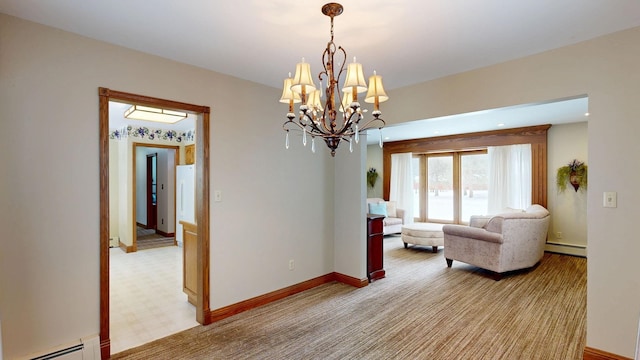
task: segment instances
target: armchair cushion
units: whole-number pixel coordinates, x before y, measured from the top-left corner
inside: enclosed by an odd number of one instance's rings
[[[479,228],[484,228],[488,222],[491,218],[491,216],[479,215],[472,215],[470,218],[470,222],[469,226]]]
[[[461,225],[450,225],[448,224],[443,226],[443,232],[451,235],[477,240],[496,243],[502,243],[503,241],[502,235],[498,233],[490,232],[485,229]]]
[[[499,216],[495,216],[490,219],[489,220],[485,225],[483,228],[487,230],[489,232],[501,234],[502,232],[502,225],[504,218]]]
[[[368,210],[370,214],[383,215],[386,217],[388,216],[386,204],[383,202],[379,203],[369,203],[368,205],[369,209]]]
[[[386,217],[383,221],[383,225],[386,226],[398,225],[398,224],[402,225],[403,223],[402,219],[401,218],[391,217]]]
[[[393,218],[398,217],[397,214],[396,202],[394,201],[388,201],[384,203],[386,204],[387,215],[388,217],[392,217]]]

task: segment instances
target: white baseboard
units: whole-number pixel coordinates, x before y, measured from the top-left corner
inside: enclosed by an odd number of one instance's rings
[[[81,341],[84,345],[83,352],[82,351],[83,356],[83,360],[101,360],[100,342],[99,335],[94,335],[87,338],[82,338]]]
[[[55,347],[46,351],[34,354],[21,358],[25,360],[43,359],[62,360],[101,360],[99,335],[93,335],[81,339],[75,342]]]
[[[587,250],[586,246],[561,243],[553,243],[547,242],[545,245],[545,250],[550,252],[583,257],[587,257]]]

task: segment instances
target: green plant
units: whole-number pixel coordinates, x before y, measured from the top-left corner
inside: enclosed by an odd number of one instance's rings
[[[572,185],[576,193],[580,187],[583,191],[587,189],[588,167],[582,162],[574,159],[567,165],[557,169],[556,182],[558,192],[564,192],[567,188],[567,184]]]
[[[367,181],[368,185],[370,188],[374,188],[378,177],[379,176],[376,169],[374,168],[370,168],[367,173]]]

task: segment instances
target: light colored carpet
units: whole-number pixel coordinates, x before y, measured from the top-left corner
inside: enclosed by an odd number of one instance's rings
[[[404,248],[399,237],[385,239],[385,266],[387,277],[360,289],[337,283],[327,284],[205,326],[199,326],[154,342],[114,355],[113,359],[490,359],[581,359],[585,343],[586,313],[586,259],[546,253],[541,264],[531,271],[513,274],[495,282],[486,271],[455,261],[451,269],[447,268],[442,249],[435,255],[429,249]]]

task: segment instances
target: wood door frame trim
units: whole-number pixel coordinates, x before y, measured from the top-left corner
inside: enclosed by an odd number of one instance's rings
[[[185,111],[202,116],[202,121],[196,121],[196,219],[198,226],[197,244],[198,248],[198,261],[197,266],[198,288],[196,312],[196,320],[203,325],[208,321],[206,315],[210,312],[209,297],[209,286],[210,252],[209,224],[210,214],[209,204],[210,194],[210,171],[209,167],[210,151],[210,107],[202,106],[149,97],[100,87],[98,90],[99,100],[99,177],[100,221],[99,225],[100,251],[100,343],[101,359],[110,359],[109,318],[110,314],[109,301],[109,101],[118,101]]]
[[[153,169],[153,160],[155,157],[156,163],[156,178],[157,176],[157,164],[158,152],[150,154],[146,154],[146,165],[145,163],[146,171],[145,185],[146,203],[146,224],[145,228],[148,229],[150,221],[150,213],[153,208],[153,176],[154,178]],[[157,228],[157,210],[156,215],[153,221],[155,231]],[[137,227],[136,229],[136,245],[137,243]],[[133,221],[137,224],[137,218]],[[156,186],[156,193],[157,191],[157,184]]]
[[[137,154],[136,152],[138,147],[145,147],[163,149],[171,149],[175,150],[174,167],[179,164],[180,157],[179,156],[179,146],[136,142],[132,142],[132,207],[132,223],[137,223],[137,176],[136,172],[137,162]],[[131,252],[137,252],[137,230],[135,225],[132,230],[132,239]],[[175,187],[174,189],[174,204],[175,202]],[[175,182],[175,173],[174,175],[174,184]],[[156,229],[157,227],[157,220],[156,222]]]

